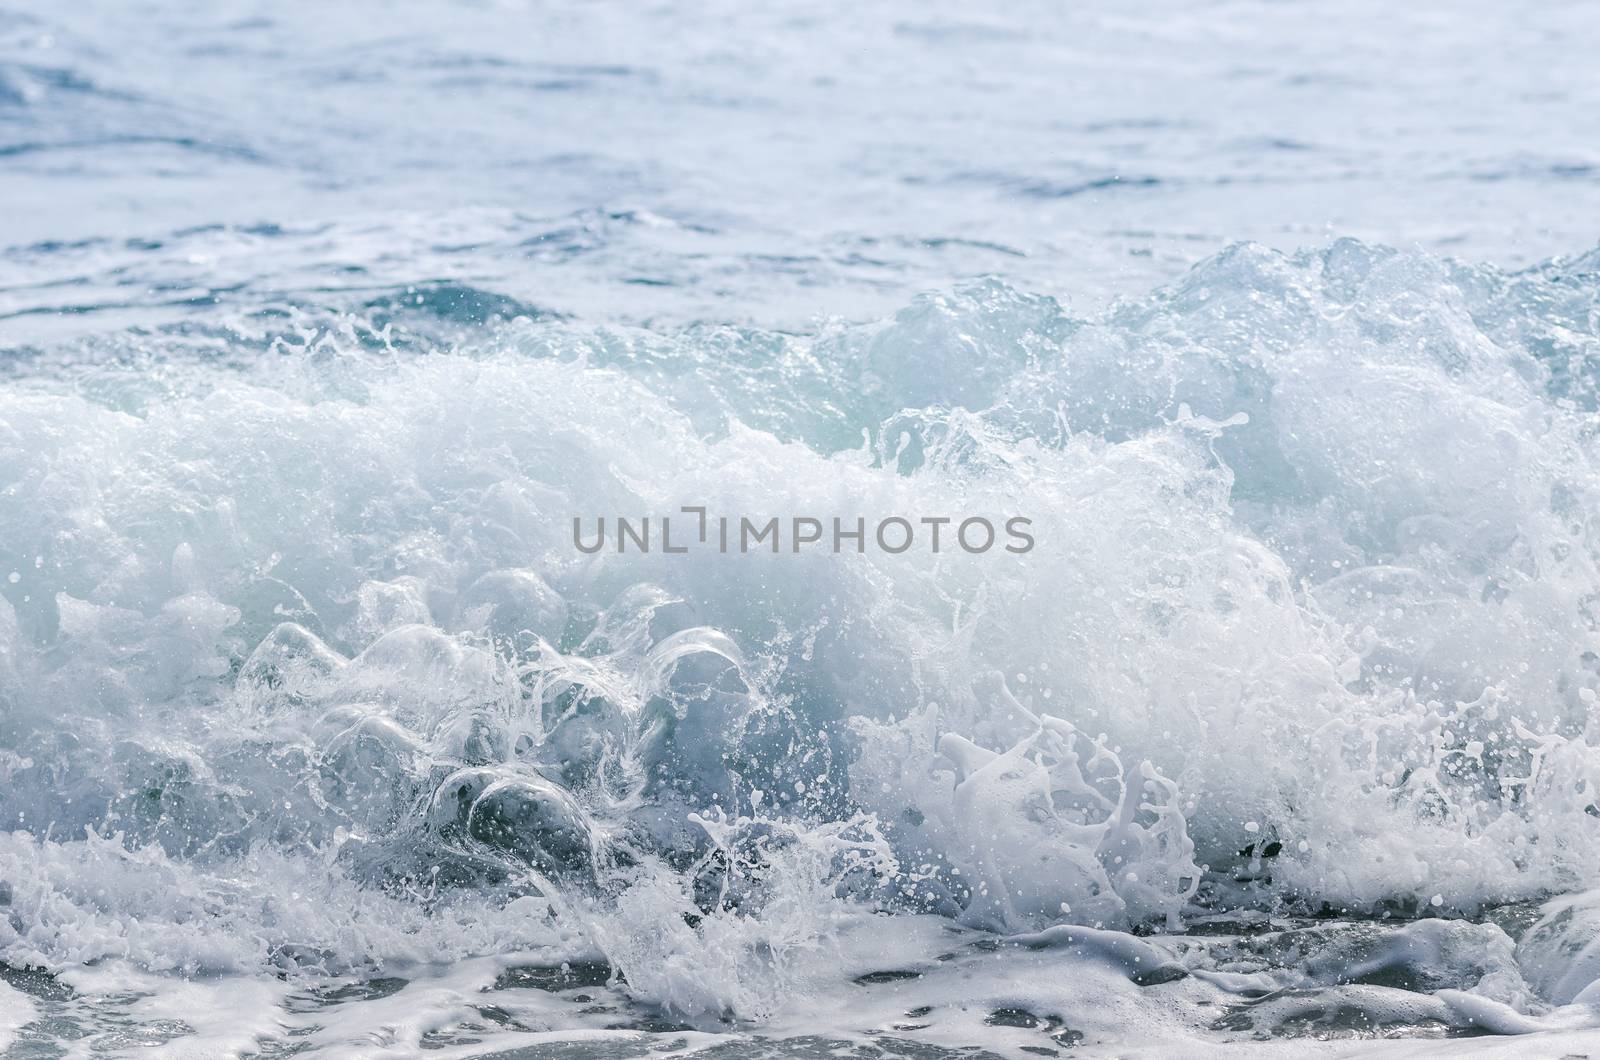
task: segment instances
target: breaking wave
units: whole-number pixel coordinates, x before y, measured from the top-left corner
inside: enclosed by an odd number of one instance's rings
[[[1163,930],[1218,910],[1468,913],[1600,882],[1600,637],[1599,260],[1595,255],[1512,274],[1344,240],[1294,257],[1243,244],[1197,266],[1181,282],[1087,320],[995,280],[918,298],[890,320],[800,335],[716,326],[661,332],[517,317],[445,351],[397,350],[359,321],[240,359],[180,354],[158,344],[108,363],[36,357],[0,388],[0,814],[12,833],[0,838],[0,961],[51,968],[115,956],[152,970],[346,972],[379,963],[581,943],[602,952],[638,995],[687,1016],[770,1014],[850,910],[931,914],[1000,933]],[[674,511],[684,505],[764,516],[1021,512],[1037,541],[1029,553],[579,553],[569,537],[573,517]]]

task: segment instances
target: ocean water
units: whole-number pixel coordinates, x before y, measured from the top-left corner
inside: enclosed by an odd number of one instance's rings
[[[479,1057],[1577,1056],[1600,1055],[1600,346],[1600,24],[1591,5],[1292,3],[741,5],[386,2],[65,5],[0,5],[0,1056]],[[780,549],[617,550],[616,519],[691,522],[683,507],[780,524]],[[790,547],[795,517],[918,526],[911,549]],[[966,550],[951,538],[968,518],[1025,519],[1032,548]],[[575,543],[605,518],[614,538],[593,554]],[[920,519],[951,519],[936,552]]]

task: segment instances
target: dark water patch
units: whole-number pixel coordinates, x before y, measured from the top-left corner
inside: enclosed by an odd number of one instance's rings
[[[1025,1030],[1042,1030],[1056,1046],[1071,1048],[1086,1040],[1083,1033],[1067,1026],[1060,1017],[1053,1015],[1040,1015],[1022,1007],[1003,1007],[993,1011],[984,1019],[987,1026]],[[1058,1050],[1048,1046],[1023,1046],[1025,1050],[1040,1055],[1058,1055]]]
[[[1497,925],[1515,942],[1520,941],[1530,927],[1542,917],[1543,901],[1524,901],[1493,907],[1485,910],[1482,917],[1484,921]]]
[[[929,237],[917,241],[920,246],[930,249],[959,248],[982,250],[1018,258],[1027,257],[1026,252],[998,242],[952,237]]]
[[[1141,987],[1151,987],[1179,981],[1188,978],[1190,972],[1179,966],[1170,964],[1152,969],[1138,971],[1130,976],[1130,981]]]
[[[282,1005],[287,1011],[297,1013],[310,1012],[351,1002],[379,1000],[397,994],[409,984],[410,980],[399,977],[376,977],[371,979],[334,984],[310,986],[286,998]]]
[[[74,989],[43,969],[21,968],[0,962],[0,980],[20,992],[36,999],[47,1001],[68,1001],[76,996]]]
[[[647,1016],[606,1025],[606,1030],[640,1031],[655,1034],[671,1034],[687,1032],[694,1029],[688,1024],[662,1016]]]
[[[480,326],[494,321],[520,318],[549,319],[556,315],[507,295],[460,283],[442,281],[406,287],[403,291],[370,300],[365,305],[375,326],[380,327],[410,315],[423,315],[454,324]]]
[[[1025,1009],[1017,1008],[1002,1008],[989,1013],[984,1022],[991,1026],[1027,1029],[1034,1029],[1044,1025],[1044,1020]]]
[[[247,147],[184,136],[139,135],[127,134],[49,141],[23,141],[0,145],[0,157],[17,157],[35,154],[76,151],[96,151],[146,146],[172,147],[185,152],[262,165],[270,164],[266,157]]]
[[[1247,936],[1259,935],[1283,929],[1286,925],[1281,922],[1275,923],[1268,915],[1247,911],[1242,911],[1236,914],[1221,914],[1187,920],[1183,935],[1200,938]]]
[[[911,970],[883,970],[864,974],[854,978],[853,982],[858,985],[865,986],[920,979],[924,973]]]
[[[123,102],[134,102],[143,98],[135,94],[103,86],[90,78],[69,68],[54,66],[0,63],[0,106],[26,106],[40,101],[46,93],[67,93]]]
[[[1025,199],[1062,200],[1096,192],[1167,187],[1178,182],[1148,174],[1086,174],[1078,180],[1059,180],[1002,171],[982,170],[962,170],[944,176],[934,177],[918,174],[902,176],[901,182],[913,186],[952,185],[966,185],[992,188],[1005,194]]]
[[[1094,192],[1130,189],[1143,189],[1159,187],[1165,183],[1162,179],[1152,176],[1130,176],[1115,175],[1083,181],[1064,183],[1048,181],[1025,182],[1016,188],[1016,193],[1025,197],[1048,199],[1063,199]]]
[[[438,1051],[446,1049],[465,1047],[482,1044],[483,1039],[472,1035],[475,1025],[464,1025],[461,1029],[449,1031],[429,1031],[420,1036],[418,1044],[421,1049],[427,1051]]]
[[[712,1060],[959,1060],[1002,1060],[1001,1055],[985,1049],[973,1047],[952,1049],[891,1036],[878,1036],[864,1041],[821,1035],[804,1035],[785,1038],[756,1037],[744,1040],[719,1043],[693,1053],[697,1057]],[[659,1050],[659,1044],[648,1040],[613,1040],[601,1042],[549,1043],[485,1055],[482,1060],[621,1060],[649,1055]]]
[[[613,973],[611,966],[604,961],[589,962],[571,962],[560,965],[544,966],[531,965],[508,968],[499,975],[490,990],[519,989],[538,989],[554,993],[582,987],[604,987],[610,983],[614,973],[618,982],[624,981],[620,972]]]
[[[474,1010],[487,1021],[504,1030],[519,1031],[528,1031],[534,1030],[518,1020],[503,1008],[493,1005],[473,1005]]]
[[[629,1060],[658,1053],[656,1042],[643,1036],[610,1038],[600,1041],[555,1042],[484,1054],[478,1060]]]

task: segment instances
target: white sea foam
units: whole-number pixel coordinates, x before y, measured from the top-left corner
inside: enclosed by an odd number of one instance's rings
[[[1595,732],[1600,474],[1592,428],[1600,285],[1593,259],[1514,276],[1347,241],[1293,258],[1245,245],[1203,264],[1179,284],[1085,321],[993,280],[915,302],[890,321],[816,334],[619,332],[523,321],[428,356],[333,337],[234,366],[173,354],[87,368],[44,361],[0,390],[0,626],[4,768],[0,960],[55,969],[107,959],[158,974],[350,974],[523,950],[607,957],[630,995],[704,1026],[720,1018],[782,1022],[787,1004],[834,989],[821,971],[845,921],[872,907],[1036,939],[1072,931],[1165,930],[1216,911],[1458,914],[1590,886],[1599,875]],[[1582,1023],[1582,961],[1551,968],[1485,926],[1482,941],[1403,935],[1420,993],[1320,975],[1309,958],[1285,974],[1163,948],[1194,991],[1230,989],[1268,972],[1272,990],[1345,990],[1255,1006],[1231,1030],[1289,1026],[1315,1012],[1394,1010],[1380,1021],[1527,1030]],[[1039,544],[1031,553],[580,554],[569,539],[572,516],[673,511],[687,503],[734,515],[1027,513]],[[1396,960],[1365,949],[1324,959],[1339,968]]]
[[[15,1039],[17,1029],[22,1027],[37,1017],[38,1013],[36,1008],[25,995],[7,984],[0,983],[0,1050],[9,1047]]]

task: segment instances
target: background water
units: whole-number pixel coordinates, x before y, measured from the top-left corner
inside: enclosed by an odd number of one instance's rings
[[[221,3],[207,6],[7,4],[0,12],[0,855],[0,1047],[16,1054],[635,1056],[1185,1054],[1235,1043],[1272,1056],[1355,1048],[1408,1055],[1596,1050],[1600,864],[1597,369],[1600,364],[1600,21],[1593,6],[1290,4],[745,6]],[[570,518],[651,514],[694,503],[756,515],[1028,514],[1040,545],[1027,556],[580,556]]]
[[[380,6],[222,3],[179,12],[168,5],[8,5],[4,18],[5,302],[8,344],[199,318],[207,302],[247,315],[269,302],[342,307],[424,282],[479,286],[520,304],[605,322],[704,320],[804,327],[818,317],[871,318],[897,309],[910,293],[989,271],[1092,312],[1114,295],[1139,293],[1231,243],[1252,239],[1287,250],[1349,236],[1517,267],[1593,245],[1600,90],[1591,74],[1596,32],[1589,4],[1434,6],[1356,2],[1331,11],[1296,4],[1012,5],[1002,14],[963,5],[648,6],[395,3]]]

